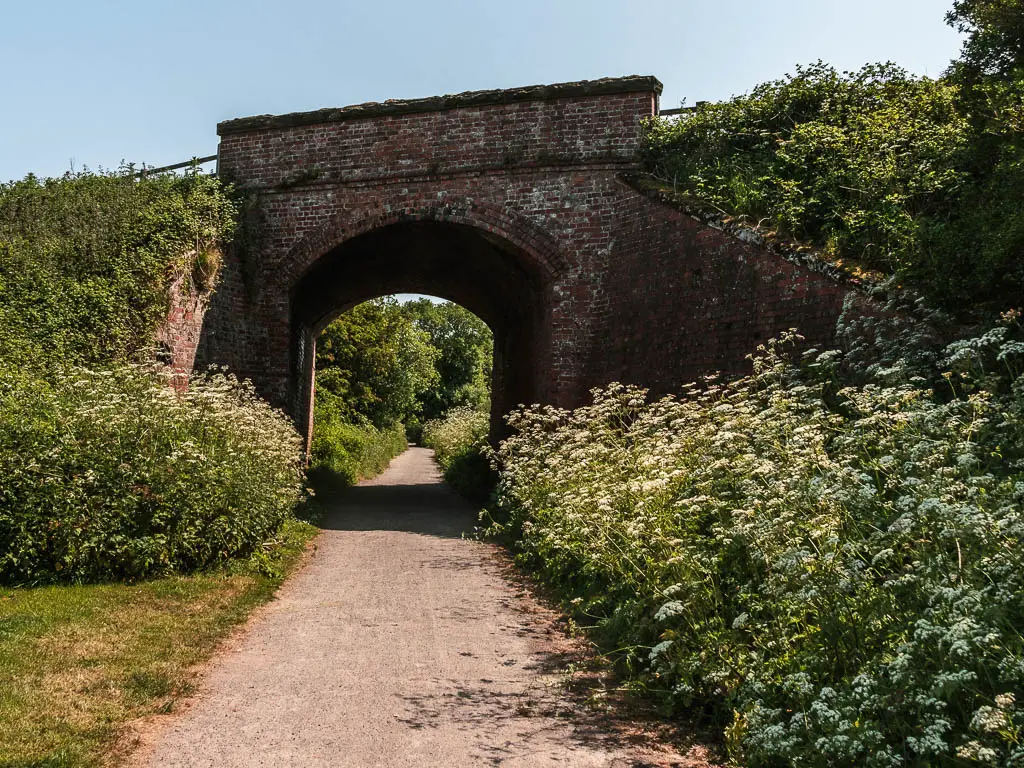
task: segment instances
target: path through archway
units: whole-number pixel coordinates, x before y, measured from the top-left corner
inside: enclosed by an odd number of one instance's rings
[[[542,373],[549,369],[549,341],[542,330],[548,326],[550,277],[523,249],[490,232],[464,224],[426,220],[415,220],[390,224],[346,240],[320,256],[296,282],[290,296],[292,339],[291,359],[294,373],[296,413],[299,422],[311,435],[315,340],[322,329],[341,313],[372,297],[402,292],[428,294],[451,300],[480,317],[494,333],[494,362],[492,378],[492,435],[501,434],[503,414],[518,404],[538,401],[546,388]]]

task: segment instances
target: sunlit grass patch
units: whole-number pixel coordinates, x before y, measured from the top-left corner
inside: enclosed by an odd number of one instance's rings
[[[288,572],[298,563],[303,547],[318,529],[306,522],[288,521],[269,552],[226,569],[187,576],[175,576],[134,584],[110,584],[6,589],[0,592],[0,767],[27,766],[94,766],[115,764],[132,745],[119,739],[128,720],[173,711],[178,701],[194,689],[196,664],[209,657],[225,634],[270,597]]]

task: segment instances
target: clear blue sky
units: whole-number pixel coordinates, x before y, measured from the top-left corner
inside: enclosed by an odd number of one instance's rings
[[[0,37],[0,181],[28,174],[58,175],[72,167],[115,167],[122,161],[162,165],[216,152],[216,122],[250,114],[278,113],[363,102],[631,74],[653,74],[665,83],[662,105],[723,99],[819,58],[847,70],[871,61],[891,60],[916,73],[938,76],[959,50],[960,39],[942,20],[951,0],[521,0],[500,3],[489,0],[201,0],[38,0],[21,3],[5,0]]]

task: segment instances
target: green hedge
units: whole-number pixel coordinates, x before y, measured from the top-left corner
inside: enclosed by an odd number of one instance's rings
[[[198,174],[136,178],[127,170],[106,174],[70,174],[58,179],[29,178],[0,186],[0,362],[39,367],[105,363],[131,358],[153,344],[153,332],[166,315],[170,284],[177,278],[202,291],[213,287],[219,265],[221,243],[231,238],[236,210],[225,189],[216,179]]]
[[[203,567],[252,552],[287,519],[304,494],[301,441],[290,421],[257,397],[250,386],[221,375],[194,378],[186,392],[177,393],[155,372],[135,366],[117,366],[101,370],[65,369],[48,381],[0,367],[0,582],[18,584],[136,578]]]
[[[357,425],[343,421],[318,418],[311,451],[311,476],[317,483],[343,486],[352,485],[365,478],[373,477],[386,469],[392,459],[407,448],[404,426],[397,424],[387,429],[379,429],[369,424]]]

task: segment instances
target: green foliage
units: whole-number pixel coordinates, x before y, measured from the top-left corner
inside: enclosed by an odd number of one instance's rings
[[[450,410],[444,418],[428,421],[423,428],[423,439],[426,446],[434,449],[438,463],[444,470],[450,465],[456,456],[468,449],[485,444],[489,428],[489,422],[487,413],[464,406]]]
[[[933,299],[964,316],[978,305],[989,311],[1013,305],[1024,286],[1024,211],[1018,203],[1024,190],[1024,170],[1019,133],[1024,80],[1002,81],[998,86],[1002,108],[983,117],[965,101],[961,82],[913,77],[893,65],[870,65],[855,73],[841,73],[821,62],[723,103],[702,105],[679,120],[657,119],[650,123],[647,142],[647,169],[697,198],[782,236],[817,245],[829,257],[909,280]]]
[[[131,579],[204,567],[251,552],[279,528],[302,497],[303,475],[301,441],[289,420],[257,397],[251,386],[222,375],[195,376],[186,392],[177,393],[157,375],[141,367],[122,365],[103,370],[68,368],[48,381],[0,368],[0,581],[10,583]]]
[[[446,481],[462,495],[475,502],[482,502],[488,497],[495,484],[496,475],[490,464],[488,439],[489,427],[489,413],[464,406],[450,409],[443,418],[427,421],[423,427],[423,444],[435,450],[436,459],[442,470]]]
[[[392,296],[361,303],[340,316],[323,331],[317,341],[317,396],[332,400],[331,411],[348,420],[364,418],[380,430],[403,420],[415,411],[418,397],[438,381],[434,363],[438,354],[425,332],[417,328]]]
[[[315,429],[310,458],[313,469],[310,474],[312,480],[318,485],[337,486],[353,485],[362,479],[372,477],[386,469],[392,458],[405,450],[407,446],[404,428],[399,423],[380,429],[369,423],[353,424],[331,411],[331,407],[318,398],[315,416]]]
[[[152,344],[153,331],[166,314],[169,286],[179,277],[188,288],[211,289],[219,263],[219,243],[232,235],[235,209],[219,182],[201,174],[149,177],[140,181],[127,169],[111,174],[73,173],[62,178],[41,180],[33,176],[0,186],[0,360],[16,361],[19,366],[105,363],[129,358]]]
[[[1024,758],[1024,709],[1024,546],[1024,340],[1012,314],[1008,325],[950,346],[930,372],[925,353],[860,370],[854,387],[839,352],[810,353],[800,366],[786,357],[787,338],[759,350],[751,377],[688,387],[682,396],[647,403],[642,390],[617,384],[594,392],[594,404],[572,411],[536,407],[514,412],[509,421],[516,432],[499,447],[502,526],[519,540],[520,556],[565,598],[641,685],[681,711],[704,711],[724,725],[735,760],[750,766],[952,766],[973,763],[1016,765]]]
[[[218,181],[197,173],[138,178],[125,169],[112,174],[69,174],[59,179],[29,178],[0,186],[0,582],[25,584],[56,581],[130,580],[205,567],[253,551],[280,528],[302,495],[301,443],[290,422],[257,398],[251,388],[222,375],[195,377],[186,392],[176,392],[154,372],[129,362],[147,357],[157,325],[165,318],[172,288],[206,294],[215,286],[222,244],[233,232],[235,207]]]
[[[249,559],[233,561],[228,568],[187,575],[172,575],[132,584],[51,585],[0,590],[0,713],[0,766],[7,768],[38,766],[67,766],[71,768],[98,768],[111,765],[112,754],[120,754],[126,725],[145,717],[177,710],[180,699],[194,692],[195,666],[209,658],[227,634],[258,606],[272,598],[284,577],[299,563],[306,544],[318,531],[314,526],[291,519]]]
[[[332,322],[318,339],[314,438],[311,458],[320,482],[329,477],[334,483],[350,484],[383,471],[392,457],[406,448],[406,438],[418,442],[423,438],[424,422],[456,406],[488,408],[492,345],[490,329],[471,313],[455,304],[435,304],[426,299],[399,305],[393,296],[362,303]],[[477,454],[468,449],[446,472],[462,487],[467,487],[489,470]],[[482,436],[486,436],[487,415],[479,414],[483,427]],[[406,424],[404,434],[399,422]]]
[[[958,108],[969,124],[969,146],[960,159],[968,175],[953,221],[932,231],[926,245],[936,254],[933,269],[963,270],[969,273],[981,270],[994,286],[971,299],[995,304],[998,309],[1016,300],[1019,295],[1024,264],[1024,219],[1019,201],[1024,197],[1024,48],[1024,0],[957,0],[947,17],[948,22],[967,34],[961,58],[951,64],[946,77],[958,87]],[[950,304],[962,297],[950,295]]]
[[[1019,76],[1024,66],[1024,4],[1019,0],[954,0],[952,10],[946,14],[948,23],[967,35],[960,60],[954,63],[953,70],[960,78],[974,80],[989,78],[1011,79]]]
[[[424,298],[404,304],[403,309],[413,320],[416,326],[427,333],[431,345],[438,351],[435,363],[437,380],[434,386],[420,394],[417,418],[422,421],[440,418],[454,407],[467,406],[480,411],[488,411],[490,407],[490,382],[493,352],[493,336],[486,324],[473,314],[459,305],[449,302],[438,304]]]

